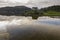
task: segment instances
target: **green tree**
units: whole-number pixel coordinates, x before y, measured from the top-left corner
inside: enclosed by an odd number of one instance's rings
[[[25,13],[26,17],[27,15],[32,17],[32,19],[39,19],[37,18],[43,14],[44,13],[41,13],[37,7],[32,7],[32,10]]]

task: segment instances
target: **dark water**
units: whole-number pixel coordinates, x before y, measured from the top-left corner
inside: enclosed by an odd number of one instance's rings
[[[2,32],[7,33],[9,34],[8,38],[3,37],[3,38],[0,37],[1,40],[5,39],[3,40],[7,39],[5,40],[60,40],[60,19],[53,18],[47,17],[40,17],[40,18],[36,20],[32,20],[31,18],[20,17],[16,17],[12,16],[14,17],[4,17],[0,19],[2,20],[6,20],[4,21],[0,21],[0,32],[4,33]],[[45,25],[46,23],[47,25]],[[42,24],[42,25],[41,26],[41,24]],[[50,25],[48,25],[48,24],[49,24]],[[53,25],[53,26],[52,27],[52,25]],[[6,35],[5,34],[5,36],[6,36]]]

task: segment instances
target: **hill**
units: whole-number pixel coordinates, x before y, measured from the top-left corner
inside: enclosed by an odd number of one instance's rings
[[[6,16],[14,15],[19,16],[23,16],[26,10],[30,11],[32,9],[25,6],[16,6],[14,7],[4,7],[0,8],[0,15],[8,15]]]
[[[45,14],[43,15],[52,16],[60,16],[60,5],[56,5],[52,6],[40,9],[40,11],[41,11]]]

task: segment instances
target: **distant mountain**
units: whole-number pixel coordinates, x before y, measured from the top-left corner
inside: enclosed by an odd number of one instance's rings
[[[32,9],[25,6],[16,6],[14,7],[4,7],[0,8],[0,15],[5,15],[10,16],[11,15],[22,16],[24,15],[25,11],[30,11]]]
[[[28,13],[27,17],[28,16],[30,15],[29,12],[34,12],[32,10],[33,10],[33,6],[32,9],[30,8],[25,6],[16,6],[14,7],[4,7],[0,8],[0,15],[5,15],[9,16],[13,15],[18,16],[25,16],[27,11]],[[44,12],[51,11],[55,11],[60,12],[60,5],[53,5],[55,6],[50,6],[45,8],[37,9],[35,9],[41,13],[37,14],[38,15]],[[32,17],[32,14],[31,15]],[[34,13],[34,15],[35,15],[35,14]]]
[[[45,7],[47,8],[43,8],[39,9],[42,11],[46,11],[44,12],[49,11],[55,11],[60,12],[60,5],[53,5],[55,6]]]

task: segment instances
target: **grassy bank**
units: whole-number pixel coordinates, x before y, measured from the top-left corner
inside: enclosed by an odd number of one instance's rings
[[[44,13],[44,16],[60,16],[60,12],[52,11],[48,11]]]

